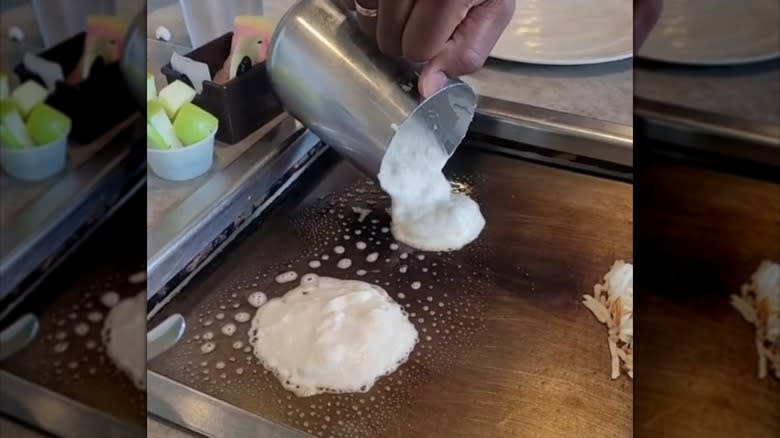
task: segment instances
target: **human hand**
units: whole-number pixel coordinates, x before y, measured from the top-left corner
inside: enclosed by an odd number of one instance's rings
[[[513,17],[516,0],[356,0],[342,0],[351,10],[356,10],[361,28],[370,36],[375,37],[379,48],[385,55],[402,58],[413,63],[424,63],[419,82],[419,92],[426,97],[439,90],[449,78],[473,73],[482,67],[497,41]]]
[[[663,0],[634,0],[634,53],[638,52],[644,42],[647,38],[660,17],[663,6]]]

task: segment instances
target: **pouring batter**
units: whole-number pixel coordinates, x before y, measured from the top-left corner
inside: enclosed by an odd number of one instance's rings
[[[392,141],[382,161],[378,177],[382,187],[392,198],[392,233],[397,240],[415,248],[428,251],[447,251],[458,250],[476,239],[485,225],[485,221],[476,202],[464,194],[454,193],[442,170],[449,157],[438,144],[434,133],[400,130]]]

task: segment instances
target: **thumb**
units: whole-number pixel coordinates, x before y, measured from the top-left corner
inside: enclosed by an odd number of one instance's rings
[[[419,82],[419,91],[424,97],[428,97],[440,89],[448,79],[475,72],[483,66],[492,49],[513,16],[516,1],[494,0],[487,0],[472,8],[439,53],[424,66]]]
[[[431,68],[430,62],[422,70],[418,83],[419,92],[422,96],[427,98],[443,87],[445,85],[449,78],[443,70],[439,68]]]

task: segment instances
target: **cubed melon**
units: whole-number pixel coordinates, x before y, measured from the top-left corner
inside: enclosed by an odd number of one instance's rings
[[[185,83],[179,80],[176,80],[169,84],[159,91],[158,98],[163,107],[168,115],[169,119],[173,120],[183,104],[193,101],[196,95],[196,91],[191,87]]]
[[[28,80],[16,88],[11,94],[11,98],[18,108],[22,116],[26,118],[34,106],[45,101],[49,94],[48,90],[37,82],[32,80]]]
[[[19,149],[33,147],[35,144],[27,131],[24,121],[15,104],[9,100],[2,100],[0,103],[0,143],[4,147]]]
[[[160,101],[156,100],[150,100],[147,104],[147,132],[150,128],[157,133],[152,136],[158,144],[158,149],[166,149],[182,147],[182,144],[176,135],[173,125],[168,117],[164,108]],[[150,145],[154,146],[156,145],[153,141]]]

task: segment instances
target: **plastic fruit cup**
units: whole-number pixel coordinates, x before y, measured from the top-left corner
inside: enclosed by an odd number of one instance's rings
[[[60,138],[47,144],[30,148],[18,149],[0,146],[0,163],[5,171],[10,175],[18,179],[28,181],[41,181],[59,173],[65,168],[67,160],[68,142],[68,132]]]
[[[147,162],[154,173],[163,179],[174,181],[183,181],[195,178],[207,172],[213,164],[214,146],[217,128],[209,136],[199,142],[185,147],[168,149],[157,149],[147,146]]]

